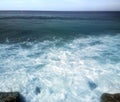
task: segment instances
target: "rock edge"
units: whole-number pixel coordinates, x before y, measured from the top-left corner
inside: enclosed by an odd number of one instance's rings
[[[103,94],[102,94],[101,98],[101,102],[120,102],[120,93],[113,94],[105,93]]]

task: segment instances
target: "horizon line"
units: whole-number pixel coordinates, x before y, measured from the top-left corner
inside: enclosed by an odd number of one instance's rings
[[[36,11],[34,12],[120,12],[119,10],[104,10],[106,11],[102,10],[0,10],[0,13],[2,11],[6,12],[4,11],[11,11],[9,12],[13,11],[11,12],[15,11],[26,12]]]

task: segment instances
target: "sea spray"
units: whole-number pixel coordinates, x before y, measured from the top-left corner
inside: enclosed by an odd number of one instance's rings
[[[120,34],[116,34],[114,35],[108,35],[81,37],[74,38],[66,41],[61,39],[49,40],[31,42],[29,41],[9,44],[9,42],[0,44],[0,91],[11,92],[18,91],[25,97],[27,102],[98,102],[100,97],[102,93],[107,92],[113,93],[120,91],[120,55]]]

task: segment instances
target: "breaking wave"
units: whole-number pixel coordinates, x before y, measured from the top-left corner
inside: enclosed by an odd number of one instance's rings
[[[112,35],[88,37],[84,38],[81,37],[69,40],[70,41],[64,41],[61,39],[57,39],[53,41],[47,40],[40,42],[25,42],[10,44],[0,44],[0,91],[19,91],[25,98],[27,102],[98,102],[102,93],[107,92],[112,93],[116,92],[120,92],[120,35],[118,34],[112,36]]]

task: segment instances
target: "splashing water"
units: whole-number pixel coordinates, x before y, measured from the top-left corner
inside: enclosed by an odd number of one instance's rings
[[[102,93],[107,92],[113,93],[116,92],[120,92],[120,34],[112,36],[108,35],[104,36],[80,38],[76,38],[68,41],[64,41],[57,39],[53,41],[47,40],[42,41],[44,42],[26,42],[10,44],[0,44],[0,91],[18,91],[25,97],[27,102],[98,102]]]

